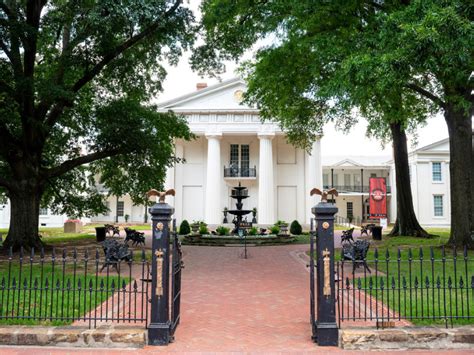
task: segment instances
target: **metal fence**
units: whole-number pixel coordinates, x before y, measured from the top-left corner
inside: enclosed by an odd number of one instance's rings
[[[90,253],[88,250],[79,251],[72,249],[69,253],[65,248],[58,253],[55,249],[46,254],[43,248],[37,255],[34,249],[26,255],[21,249],[16,255],[11,251],[0,260],[0,324],[39,324],[44,323],[61,324],[82,323],[94,327],[100,322],[143,322],[148,325],[149,266],[144,249],[134,255],[132,250],[129,260],[115,261],[107,259],[102,250],[96,249]]]
[[[393,321],[402,321],[415,324],[442,324],[446,325],[461,324],[474,320],[474,268],[472,254],[465,249],[459,253],[455,248],[448,250],[443,247],[437,248],[429,248],[399,250],[393,255],[387,250],[381,253],[376,249],[363,260],[347,261],[348,255],[341,254],[341,261],[336,261],[336,280],[337,310],[339,323],[346,321],[360,322],[375,321],[381,324]],[[363,267],[365,262],[369,268]]]

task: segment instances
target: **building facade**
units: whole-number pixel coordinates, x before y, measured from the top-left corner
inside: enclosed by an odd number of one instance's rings
[[[171,110],[186,117],[191,131],[198,137],[191,141],[176,141],[175,155],[185,161],[167,169],[165,188],[174,188],[177,196],[167,199],[175,208],[176,220],[204,221],[211,225],[223,224],[223,210],[236,208],[230,196],[232,187],[241,184],[248,188],[250,197],[244,200],[244,209],[257,209],[258,224],[268,225],[280,220],[290,221],[297,220],[303,224],[308,224],[312,216],[311,209],[319,200],[319,196],[310,196],[309,192],[313,187],[336,188],[340,196],[332,198],[339,210],[338,217],[367,221],[369,214],[369,178],[374,177],[386,178],[388,220],[394,223],[396,216],[396,193],[394,163],[388,156],[334,156],[322,154],[320,138],[315,141],[310,153],[287,144],[285,135],[276,124],[260,121],[258,110],[242,104],[242,95],[246,88],[245,83],[239,79],[232,79],[210,87],[199,84],[196,91],[161,104],[159,109],[164,112]],[[415,211],[421,224],[428,226],[450,226],[449,169],[449,145],[446,139],[414,151],[409,154],[411,184]],[[149,221],[146,206],[133,204],[129,196],[111,196],[106,199],[109,212],[92,218],[93,223],[145,223]],[[68,216],[53,215],[49,209],[41,209],[39,224],[44,227],[61,227]],[[9,205],[0,205],[0,228],[9,227]],[[103,186],[97,185],[100,192],[107,194]]]
[[[450,162],[449,145],[449,140],[445,139],[415,150],[409,153],[409,158],[410,180],[413,199],[414,210],[420,224],[424,226],[443,227],[449,227],[451,223],[450,196],[450,185],[449,166]],[[391,172],[391,176],[395,177],[395,169],[394,162],[390,160]],[[396,199],[392,199],[391,206],[392,210],[396,210]],[[393,181],[393,194],[396,195],[396,187]],[[392,216],[391,222],[395,221],[396,216]]]

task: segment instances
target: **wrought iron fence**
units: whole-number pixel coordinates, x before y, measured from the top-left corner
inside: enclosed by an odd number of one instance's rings
[[[44,323],[59,324],[82,323],[94,328],[98,322],[143,322],[148,325],[149,265],[144,248],[134,255],[132,249],[127,260],[109,260],[100,249],[95,249],[91,254],[87,249],[79,253],[75,248],[69,253],[65,248],[58,253],[54,248],[49,254],[43,248],[37,255],[34,249],[26,255],[22,249],[17,255],[10,250],[8,254],[0,259],[0,324],[35,324]]]
[[[341,260],[336,262],[336,280],[337,308],[339,324],[345,321],[376,321],[381,324],[385,322],[400,321],[417,324],[442,324],[446,326],[456,324],[472,323],[474,319],[474,268],[472,254],[466,248],[460,253],[454,248],[448,252],[444,247],[438,248],[429,248],[399,250],[393,255],[387,250],[382,254],[376,249],[363,260],[347,261],[350,257],[347,247],[342,253]],[[363,267],[365,262],[369,268]]]

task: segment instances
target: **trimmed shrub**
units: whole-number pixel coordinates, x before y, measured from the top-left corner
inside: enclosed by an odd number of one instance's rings
[[[256,236],[258,233],[258,229],[255,227],[251,227],[248,232],[248,235],[252,236]]]
[[[179,228],[179,235],[187,235],[191,233],[190,225],[189,224],[187,220],[183,220],[180,225]]]
[[[302,231],[302,227],[297,220],[295,220],[291,223],[290,228],[290,233],[293,235],[301,235]]]
[[[270,232],[270,234],[278,235],[280,231],[280,227],[275,225],[273,226],[272,226],[269,228]]]
[[[228,235],[230,232],[230,228],[228,228],[224,226],[220,226],[216,228],[216,231],[218,235],[223,236]]]
[[[204,235],[209,234],[209,232],[206,224],[205,223],[201,223],[199,227],[199,234]]]

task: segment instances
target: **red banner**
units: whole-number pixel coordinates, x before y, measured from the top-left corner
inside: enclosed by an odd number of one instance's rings
[[[369,179],[369,218],[387,218],[387,195],[386,182],[385,178],[376,177]]]

